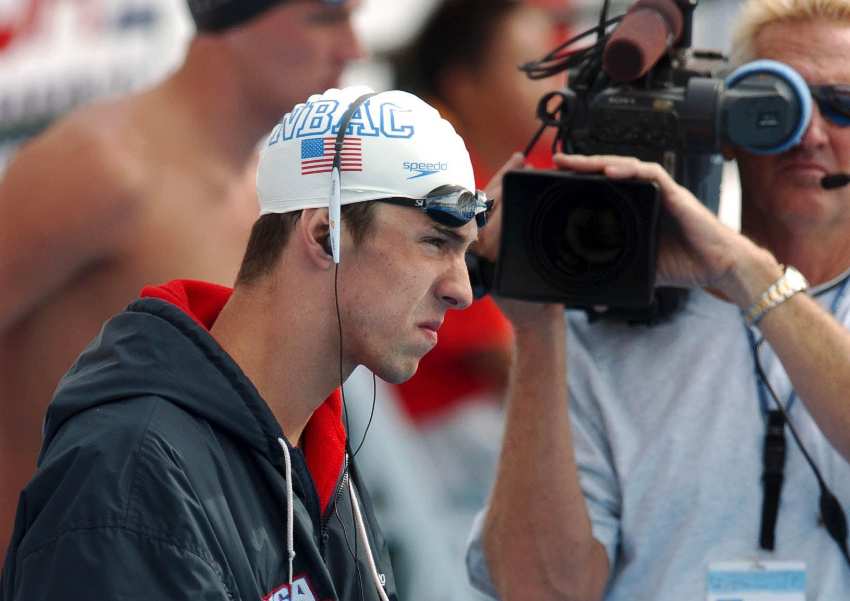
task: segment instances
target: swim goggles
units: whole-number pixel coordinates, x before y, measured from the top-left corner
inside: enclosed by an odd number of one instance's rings
[[[422,209],[433,221],[452,228],[462,227],[474,218],[479,228],[486,224],[487,215],[492,205],[492,201],[488,200],[484,192],[479,190],[472,192],[460,186],[452,185],[444,185],[436,188],[422,198],[393,197],[377,199],[381,202],[397,205]]]

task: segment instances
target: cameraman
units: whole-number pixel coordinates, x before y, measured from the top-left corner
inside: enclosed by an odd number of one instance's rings
[[[724,225],[659,166],[623,157],[557,156],[560,169],[655,181],[676,227],[662,238],[658,258],[658,283],[692,288],[689,304],[674,319],[648,329],[607,321],[591,323],[580,313],[565,314],[559,306],[506,301],[501,305],[514,324],[517,350],[500,466],[488,510],[475,535],[467,562],[476,586],[500,599],[568,599],[620,601],[716,599],[714,586],[731,572],[751,594],[781,591],[794,599],[822,601],[846,598],[850,587],[850,560],[823,527],[817,482],[778,412],[769,388],[783,405],[806,450],[840,503],[850,506],[850,300],[845,292],[850,270],[850,187],[825,191],[820,182],[825,175],[850,171],[850,118],[837,88],[814,88],[817,103],[809,129],[798,147],[776,157],[738,153],[743,195],[742,236]],[[748,0],[740,19],[734,54],[740,62],[764,57],[788,63],[812,85],[850,84],[850,1]],[[784,450],[765,472],[763,448],[776,449],[777,439],[786,440]],[[492,230],[484,230],[479,253],[494,258]],[[809,281],[806,287],[790,267],[795,267]],[[781,495],[772,490],[780,473]]]

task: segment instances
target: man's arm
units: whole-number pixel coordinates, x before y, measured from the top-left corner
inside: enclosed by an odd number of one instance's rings
[[[804,403],[820,429],[844,458],[850,462],[850,332],[808,295],[798,294],[766,313],[758,327],[781,362],[798,396]],[[739,266],[741,274],[736,276],[734,285],[740,291],[728,293],[742,309],[747,309],[782,273],[781,266],[771,257],[753,257],[746,265]]]
[[[563,306],[502,300],[499,304],[514,326],[515,354],[507,402],[504,438],[496,479],[484,523],[483,548],[490,575],[502,600],[601,600],[607,580],[609,567],[605,549],[592,535],[590,519],[579,483],[568,411],[566,372],[566,326]],[[501,178],[507,170],[522,168],[521,156],[515,155],[493,179],[487,193],[496,203],[490,224],[482,230],[475,252],[490,260],[496,259],[501,221]]]
[[[508,397],[504,438],[496,481],[484,524],[483,546],[491,576],[503,601],[527,599],[550,600],[601,600],[609,570],[605,548],[592,535],[590,519],[579,482],[568,413],[566,374],[566,342],[564,309],[557,305],[532,305],[516,302],[502,302],[503,307],[515,325],[516,347],[515,365]]]
[[[0,289],[7,291],[0,295],[0,332],[9,327],[87,266],[106,257],[126,235],[126,226],[135,218],[135,177],[126,158],[127,152],[112,137],[108,123],[96,125],[96,108],[71,116],[21,148],[0,182]]]

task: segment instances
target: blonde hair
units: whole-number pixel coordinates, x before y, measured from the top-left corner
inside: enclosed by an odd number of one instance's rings
[[[736,66],[756,59],[755,38],[765,26],[778,22],[803,21],[821,19],[833,22],[843,22],[850,26],[850,0],[747,0],[739,13],[733,37],[730,55],[732,64]]]

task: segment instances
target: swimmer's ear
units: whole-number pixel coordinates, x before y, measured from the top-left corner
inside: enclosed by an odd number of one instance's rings
[[[301,219],[297,222],[300,239],[309,257],[319,269],[329,269],[333,264],[329,234],[328,208],[315,208],[302,210]]]

